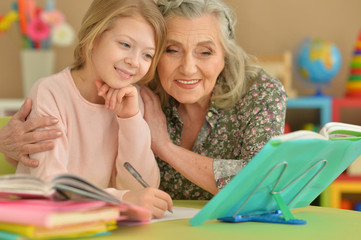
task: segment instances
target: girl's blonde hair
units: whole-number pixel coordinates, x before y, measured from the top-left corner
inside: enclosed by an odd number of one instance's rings
[[[176,16],[188,18],[194,18],[209,14],[214,14],[217,18],[219,22],[220,35],[221,43],[225,52],[225,64],[224,68],[218,77],[216,85],[214,90],[212,99],[214,100],[217,107],[224,108],[230,107],[236,103],[246,92],[252,81],[259,73],[260,69],[259,67],[250,63],[250,58],[236,42],[235,35],[235,27],[236,21],[230,9],[220,0],[158,0],[157,5],[165,19],[166,20],[172,16]],[[162,106],[167,106],[169,100],[169,96],[164,90],[161,85],[158,75],[156,74],[154,80],[149,83],[150,87],[160,96]]]
[[[84,16],[78,36],[79,41],[74,51],[74,58],[73,69],[80,69],[84,67],[86,63],[91,60],[91,50],[95,40],[99,37],[106,31],[112,28],[114,21],[120,17],[142,17],[154,28],[155,36],[156,50],[149,70],[140,83],[146,83],[153,79],[159,59],[165,45],[166,25],[163,17],[154,2],[150,0],[94,0]]]

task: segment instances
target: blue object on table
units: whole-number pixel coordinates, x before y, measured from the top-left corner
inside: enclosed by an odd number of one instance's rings
[[[3,240],[19,240],[26,239],[17,234],[3,231],[0,231],[0,239]]]
[[[235,223],[240,222],[246,222],[250,221],[257,222],[276,223],[281,224],[304,225],[307,223],[305,220],[297,219],[291,219],[287,220],[286,221],[284,217],[282,217],[282,213],[279,209],[276,212],[256,215],[247,215],[243,216],[241,215],[237,215],[234,217],[228,217],[218,218],[219,221],[227,222],[231,222]]]

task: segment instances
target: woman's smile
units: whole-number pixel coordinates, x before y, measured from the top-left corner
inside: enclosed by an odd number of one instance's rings
[[[175,83],[179,86],[186,89],[192,89],[196,87],[201,83],[201,79],[192,79],[188,80],[182,79],[179,79],[175,80]]]

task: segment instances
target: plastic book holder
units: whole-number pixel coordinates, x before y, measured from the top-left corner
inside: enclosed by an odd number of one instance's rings
[[[361,139],[349,140],[339,140],[335,141],[315,139],[298,139],[285,141],[270,140],[238,174],[220,191],[189,221],[192,226],[198,226],[208,221],[216,219],[225,222],[243,222],[250,221],[289,224],[306,224],[305,220],[296,219],[289,209],[306,207],[321,193],[356,159],[361,155]]]
[[[263,222],[277,223],[286,224],[292,224],[301,225],[306,224],[306,221],[298,219],[295,219],[293,215],[284,200],[280,194],[282,192],[289,187],[295,182],[301,178],[309,172],[319,164],[323,164],[322,166],[305,185],[294,197],[289,204],[295,199],[324,168],[327,164],[327,160],[321,160],[312,166],[288,185],[284,188],[279,191],[275,191],[275,190],[287,167],[288,163],[285,161],[278,164],[273,168],[270,171],[258,185],[251,194],[234,214],[232,217],[226,217],[218,218],[218,220],[226,222],[244,222],[248,221]],[[261,214],[253,215],[238,215],[239,212],[254,194],[257,190],[267,178],[273,171],[283,165],[283,169],[278,178],[270,194],[274,199],[280,209],[272,213]]]

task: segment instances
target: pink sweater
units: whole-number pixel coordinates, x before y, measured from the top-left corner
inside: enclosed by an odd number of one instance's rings
[[[87,179],[121,199],[126,190],[144,188],[126,170],[123,166],[124,162],[129,161],[151,187],[159,187],[160,174],[151,146],[150,130],[142,115],[144,107],[141,100],[141,111],[136,115],[130,118],[122,119],[102,105],[90,103],[83,98],[75,85],[70,72],[70,67],[61,72],[46,78],[41,79],[34,84],[30,94],[33,104],[30,118],[35,118],[41,116],[52,116],[58,118],[59,122],[56,127],[63,132],[63,136],[55,140],[55,148],[50,151],[34,154],[30,157],[40,160],[39,168],[30,168],[19,164],[16,172],[30,174],[41,178],[47,181],[58,174],[65,173],[77,174]]]

